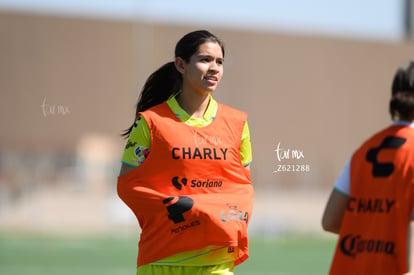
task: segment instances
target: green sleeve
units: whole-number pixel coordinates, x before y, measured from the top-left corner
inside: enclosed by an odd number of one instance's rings
[[[250,138],[250,133],[247,121],[246,122],[244,126],[242,135],[241,146],[240,151],[241,161],[244,166],[248,166],[252,161],[252,152]]]
[[[141,115],[135,122],[134,126],[131,131],[122,157],[122,163],[133,167],[137,167],[142,164],[142,163],[146,158],[149,152],[151,145],[151,135],[148,124]]]

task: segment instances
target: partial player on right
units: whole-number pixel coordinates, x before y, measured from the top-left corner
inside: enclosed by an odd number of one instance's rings
[[[410,62],[406,66],[399,68],[396,73],[392,85],[392,92],[389,109],[393,121],[392,125],[375,134],[365,142],[355,151],[336,182],[325,209],[322,220],[322,225],[325,230],[339,235],[338,241],[329,274],[380,274],[389,275],[414,274],[414,153],[414,62]]]

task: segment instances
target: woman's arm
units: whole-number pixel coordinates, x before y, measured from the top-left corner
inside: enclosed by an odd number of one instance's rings
[[[122,157],[122,164],[120,172],[119,176],[121,176],[131,171],[139,166],[144,162],[148,155],[150,150],[151,142],[151,135],[148,124],[141,115],[135,122],[134,126],[131,131]]]
[[[403,275],[414,275],[414,210],[413,208],[411,215],[411,219],[409,224],[407,240],[408,252],[408,272]]]
[[[241,161],[243,165],[246,169],[250,171],[250,167],[252,160],[252,153],[250,137],[250,133],[247,121],[246,120],[243,130],[241,143],[240,152]]]
[[[339,234],[341,228],[342,222],[346,209],[348,202],[349,196],[344,194],[334,189],[331,193],[324,211],[322,219],[322,226],[324,230],[332,233]]]
[[[121,167],[120,171],[119,176],[121,176],[128,173],[136,168],[137,167],[133,167],[125,164],[122,164]]]

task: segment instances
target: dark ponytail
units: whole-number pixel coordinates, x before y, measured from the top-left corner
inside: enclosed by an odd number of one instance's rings
[[[176,95],[179,91],[181,86],[181,77],[180,73],[176,70],[174,62],[169,62],[164,65],[157,70],[149,76],[145,83],[143,87],[136,106],[136,115],[140,112],[144,111],[163,102],[167,100],[172,96]],[[135,120],[137,119],[135,116],[134,123],[121,134],[127,138],[135,125]]]
[[[169,62],[150,75],[143,87],[136,106],[136,115],[132,125],[122,133],[123,137],[127,138],[135,126],[135,122],[137,114],[146,110],[165,101],[179,93],[182,83],[182,76],[177,70],[174,62]],[[206,42],[214,42],[219,44],[222,50],[223,56],[224,58],[224,46],[222,41],[217,37],[209,32],[204,30],[191,32],[182,37],[178,42],[175,49],[175,57],[181,57],[187,64],[190,60],[192,55],[198,51],[200,45]]]

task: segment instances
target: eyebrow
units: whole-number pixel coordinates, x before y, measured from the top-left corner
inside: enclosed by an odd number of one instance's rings
[[[214,58],[214,56],[210,54],[204,54],[200,53],[199,55],[198,53],[198,57],[205,57]],[[224,57],[217,57],[217,59],[225,60],[224,59]]]

